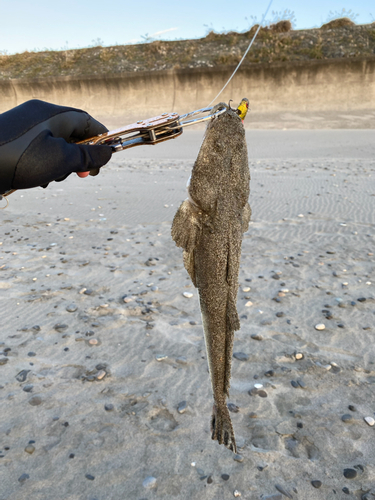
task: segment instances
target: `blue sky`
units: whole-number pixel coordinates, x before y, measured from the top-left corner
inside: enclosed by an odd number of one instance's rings
[[[0,0],[0,52],[14,53],[29,50],[76,48],[94,45],[99,38],[105,46],[141,42],[146,35],[167,40],[203,37],[212,28],[217,31],[230,30],[242,31],[248,29],[252,22],[251,15],[259,21],[270,0],[259,1],[197,0],[178,1],[174,0],[149,0],[105,2],[97,0],[6,0]],[[359,15],[355,18],[357,23],[363,24],[375,21],[375,0],[363,0],[316,0],[309,2],[302,0],[274,0],[267,18],[272,19],[272,11],[282,12],[287,9],[294,13],[297,30],[319,26],[326,21],[330,12],[340,12],[345,9]]]

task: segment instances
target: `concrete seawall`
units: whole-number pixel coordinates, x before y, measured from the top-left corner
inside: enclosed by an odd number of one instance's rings
[[[182,113],[207,106],[226,82],[235,67],[182,69],[154,72],[125,73],[120,75],[81,77],[62,77],[29,80],[15,79],[0,81],[0,113],[5,111],[27,100],[34,98],[84,109],[111,127],[160,114],[165,111],[176,111]],[[365,115],[375,122],[375,57],[359,59],[323,60],[267,64],[241,68],[220,97],[219,102],[233,100],[235,105],[245,95],[251,100],[252,123],[265,123],[270,120],[293,121],[293,117],[325,116],[337,113],[353,113]]]

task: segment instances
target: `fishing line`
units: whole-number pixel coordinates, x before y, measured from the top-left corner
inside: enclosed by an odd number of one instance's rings
[[[238,64],[234,71],[224,86],[217,95],[209,104],[208,106],[211,106],[216,99],[217,99],[227,86],[239,68],[245,58],[251,47],[258,33],[261,28],[265,18],[273,2],[273,0],[271,0],[267,8],[257,29],[249,45],[242,58]]]

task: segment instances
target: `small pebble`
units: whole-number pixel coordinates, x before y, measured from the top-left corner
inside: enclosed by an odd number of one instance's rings
[[[182,414],[185,413],[185,412],[187,408],[187,402],[185,401],[183,401],[178,404],[177,409],[178,413]]]
[[[315,329],[319,331],[321,331],[325,329],[325,325],[321,323],[322,324],[319,324],[315,325]]]
[[[245,292],[245,293],[250,291],[252,289],[249,287],[245,287],[241,290],[244,292]]]
[[[264,339],[263,338],[261,335],[257,334],[252,334],[251,337],[252,339],[260,341]]]
[[[113,411],[114,409],[114,405],[109,403],[110,404],[106,404],[104,405],[105,411]]]
[[[297,379],[297,382],[299,386],[303,389],[307,387],[306,386],[305,382],[301,379]]]
[[[36,448],[32,445],[30,444],[27,446],[26,447],[24,451],[29,454],[30,454],[34,453],[35,449]]]
[[[277,311],[276,316],[280,318],[280,317],[284,317],[285,315],[285,313],[283,312],[278,312]]]
[[[293,380],[291,382],[292,387],[297,388],[299,388],[299,386],[297,382]]]
[[[348,408],[350,411],[355,412],[356,410],[355,406],[353,405],[349,405]]]
[[[227,474],[223,474],[222,473],[221,478],[225,481],[229,480],[230,476]]]
[[[246,301],[245,307],[251,307],[253,304],[253,302],[249,301],[247,303]]]
[[[154,477],[150,476],[145,478],[142,484],[144,488],[150,489],[155,488],[157,484],[157,479]]]
[[[31,392],[33,388],[33,385],[32,384],[28,384],[22,387],[23,391],[27,392]]]
[[[22,370],[15,376],[16,380],[20,382],[24,382],[26,380],[27,376],[30,371],[31,370]]]
[[[335,364],[331,364],[332,368],[333,369],[331,369],[333,373],[339,373],[341,372],[341,368]]]
[[[29,479],[30,476],[26,473],[22,474],[18,479],[18,480],[20,483],[24,483],[27,479]]]
[[[350,479],[354,479],[357,475],[357,471],[355,469],[347,468],[346,470],[345,468],[343,474],[345,478]]]
[[[188,292],[184,292],[183,295],[185,298],[191,298],[193,297],[193,293]]]
[[[264,388],[263,387],[263,384],[257,383],[253,385],[255,386],[254,387],[259,390],[260,389]]]
[[[35,357],[36,355],[36,353],[34,352],[29,352],[27,355],[30,357]]]
[[[267,398],[268,396],[266,392],[267,391],[261,390],[259,390],[258,393],[259,396],[263,398]]]
[[[96,345],[98,344],[98,340],[96,339],[91,339],[87,342],[91,345]]]
[[[238,406],[233,403],[228,403],[228,405],[227,406],[229,411],[234,413],[238,413],[240,409]]]
[[[240,463],[242,463],[244,461],[244,457],[243,456],[239,454],[235,454],[233,457],[234,460]]]
[[[77,311],[78,307],[74,304],[71,304],[66,307],[66,311],[72,313],[76,311]]]
[[[104,370],[100,370],[97,374],[96,377],[98,380],[102,380],[105,377],[106,373]]]
[[[342,421],[346,423],[349,422],[350,422],[354,419],[353,418],[350,414],[344,414],[341,418]]]
[[[34,396],[29,400],[29,404],[32,406],[37,406],[41,404],[42,404],[42,398],[39,396]]]
[[[250,357],[246,354],[242,352],[235,352],[234,354],[233,352],[233,357],[238,360],[241,361],[247,361],[249,358]]]
[[[159,360],[159,362],[168,358],[168,356],[163,354],[158,354],[160,355],[156,355],[155,358],[158,362]]]
[[[375,421],[374,418],[370,417],[364,417],[365,422],[370,426],[374,426],[375,425]]]
[[[86,474],[85,476],[88,480],[92,480],[91,481],[95,479],[95,476],[94,476],[90,474]]]
[[[311,481],[312,486],[317,489],[318,489],[322,486],[322,482],[318,480],[315,480]]]
[[[0,366],[3,365],[4,365],[9,361],[8,358],[0,358]]]
[[[208,476],[207,481],[208,484],[212,484],[213,481],[212,476]]]
[[[345,494],[349,495],[350,494],[350,490],[346,487],[343,487],[342,490]]]
[[[304,358],[304,355],[301,353],[297,353],[295,356],[296,360],[300,360]]]
[[[56,324],[54,327],[55,330],[59,332],[65,331],[68,327],[68,325],[66,324]]]
[[[235,498],[236,497],[241,497],[241,493],[237,490],[234,490],[233,494]]]

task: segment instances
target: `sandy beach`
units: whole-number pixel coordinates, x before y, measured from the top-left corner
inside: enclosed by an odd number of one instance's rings
[[[171,221],[180,203],[186,198],[186,184],[204,131],[185,132],[182,137],[156,147],[143,147],[114,155],[100,175],[82,180],[73,175],[64,182],[11,195],[9,208],[0,211],[0,500],[150,500],[154,499],[217,500],[240,497],[245,500],[315,500],[375,500],[375,130],[316,130],[247,130],[251,184],[252,223],[243,240],[238,307],[242,329],[236,333],[230,396],[231,415],[239,449],[237,456],[210,439],[212,397],[197,293],[183,266],[181,249],[176,247],[170,236]]]

